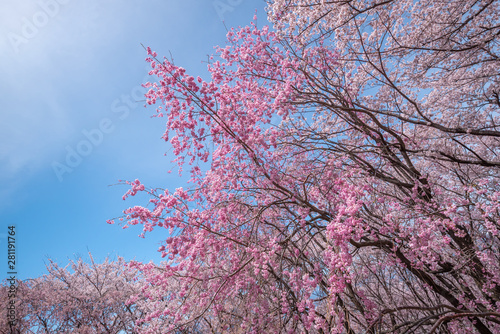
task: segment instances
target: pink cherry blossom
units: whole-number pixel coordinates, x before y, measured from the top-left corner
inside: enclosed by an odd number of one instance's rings
[[[192,76],[183,68],[147,49],[153,80],[146,84],[148,105],[157,105],[157,115],[167,122],[163,139],[169,143],[181,175],[186,167],[191,179],[185,186],[174,191],[147,187],[134,180],[124,198],[145,191],[151,198],[147,207],[137,206],[124,210],[127,225],[143,225],[143,232],[165,227],[165,241],[160,250],[167,261],[161,264],[132,264],[146,281],[137,297],[146,299],[149,307],[137,323],[164,321],[172,332],[190,331],[268,333],[500,333],[500,187],[500,119],[499,2],[494,0],[476,1],[363,1],[269,0],[268,16],[273,28],[254,24],[227,32],[228,45],[217,47],[209,65],[210,80]]]

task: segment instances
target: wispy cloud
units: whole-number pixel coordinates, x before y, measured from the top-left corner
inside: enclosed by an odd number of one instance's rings
[[[106,7],[95,1],[84,3],[72,0],[13,1],[8,7],[0,11],[1,32],[0,37],[0,61],[3,65],[0,69],[0,85],[3,97],[0,106],[0,179],[13,178],[20,172],[26,173],[39,167],[48,165],[60,148],[56,143],[67,142],[85,126],[85,119],[91,123],[93,113],[99,114],[99,108],[82,109],[82,104],[72,104],[69,100],[69,95],[81,95],[80,99],[93,98],[104,95],[91,74],[97,72],[103,63],[96,55],[96,50],[105,50],[106,45],[119,36],[120,29],[126,24],[122,18],[128,14],[120,12],[120,7],[110,5]]]

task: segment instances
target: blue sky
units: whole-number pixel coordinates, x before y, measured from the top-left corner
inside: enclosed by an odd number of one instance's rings
[[[132,205],[146,203],[143,197],[125,201],[120,198],[128,188],[116,184],[119,179],[132,180],[137,178],[147,185],[175,189],[186,181],[166,172],[171,168],[168,144],[160,140],[165,127],[163,119],[150,118],[155,108],[143,108],[141,84],[147,79],[146,53],[141,45],[149,46],[161,56],[172,54],[176,64],[185,67],[191,74],[206,76],[206,57],[213,52],[213,46],[225,44],[226,27],[248,25],[257,8],[260,23],[265,21],[264,0],[153,0],[146,2],[131,1],[19,0],[0,5],[0,275],[6,276],[7,268],[6,235],[8,225],[16,225],[17,272],[20,280],[44,274],[46,259],[51,258],[62,264],[77,257],[86,257],[89,249],[97,261],[118,255],[143,261],[160,261],[156,251],[160,240],[166,236],[164,231],[153,232],[144,239],[139,238],[140,227],[133,227],[123,230],[119,225],[106,225],[106,220],[119,216],[123,210]]]

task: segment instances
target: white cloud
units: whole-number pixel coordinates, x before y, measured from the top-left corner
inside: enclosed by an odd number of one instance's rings
[[[68,95],[80,96],[81,101],[95,98],[102,89],[92,76],[102,64],[98,58],[98,53],[115,39],[125,23],[122,19],[124,15],[116,4],[108,4],[107,8],[98,1],[83,2],[72,0],[43,0],[39,1],[22,1],[10,2],[8,7],[0,10],[1,33],[0,46],[0,74],[3,99],[0,103],[0,163],[1,179],[14,177],[20,171],[26,172],[49,164],[60,148],[57,143],[71,142],[71,136],[78,135],[87,122],[92,123],[92,115],[101,112],[98,108],[81,109],[93,103],[70,103]],[[104,110],[110,102],[104,101]]]

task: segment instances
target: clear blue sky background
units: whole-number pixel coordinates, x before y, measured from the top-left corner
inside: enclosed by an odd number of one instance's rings
[[[144,239],[139,238],[140,226],[123,230],[119,225],[107,225],[105,220],[117,217],[127,207],[146,202],[140,198],[124,201],[120,198],[128,188],[124,186],[110,186],[120,179],[133,180],[137,178],[148,186],[174,188],[185,184],[175,173],[167,174],[173,158],[168,155],[169,145],[160,139],[165,127],[163,119],[150,118],[155,108],[143,108],[144,102],[138,102],[147,71],[145,51],[140,44],[149,46],[161,56],[172,54],[177,64],[184,67],[192,74],[207,77],[205,60],[215,45],[224,45],[227,27],[248,25],[257,8],[260,26],[265,22],[264,0],[162,0],[140,1],[19,0],[0,3],[0,279],[7,277],[7,225],[16,224],[17,265],[18,278],[23,279],[43,275],[48,257],[62,264],[78,257],[86,258],[89,249],[97,261],[118,256],[143,261],[159,261],[158,246],[166,231],[153,232]],[[94,144],[87,146],[85,132],[89,133],[103,125],[108,132],[94,138]],[[70,151],[88,152],[80,161],[70,158],[71,166],[66,162]],[[56,173],[53,167],[63,165],[71,169]]]

